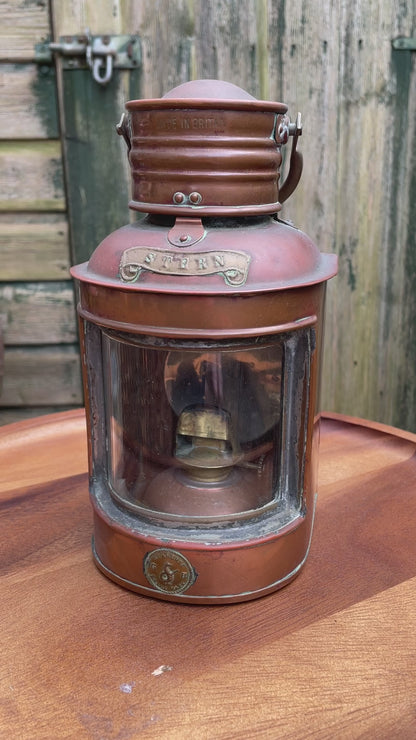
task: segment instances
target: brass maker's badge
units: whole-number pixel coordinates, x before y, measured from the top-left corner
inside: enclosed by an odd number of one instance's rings
[[[197,575],[187,558],[177,551],[165,548],[160,548],[147,553],[143,562],[143,566],[145,575],[150,584],[160,591],[167,593],[174,593],[179,594],[184,592],[195,582]]]
[[[146,247],[132,247],[124,251],[121,258],[119,272],[121,280],[125,282],[133,282],[139,278],[141,272],[145,271],[176,276],[208,276],[218,274],[222,276],[226,284],[232,286],[240,286],[246,283],[251,256],[241,251],[210,251],[191,253],[178,252]]]

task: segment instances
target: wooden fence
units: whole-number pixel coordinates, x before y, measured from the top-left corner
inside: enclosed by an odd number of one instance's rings
[[[73,295],[68,269],[92,217],[95,221],[85,249],[93,250],[95,238],[127,221],[128,172],[122,144],[95,137],[94,121],[105,120],[117,121],[126,97],[157,97],[179,83],[196,78],[219,78],[238,84],[259,98],[285,101],[293,118],[301,110],[305,130],[299,145],[305,158],[301,185],[284,206],[283,216],[307,232],[323,250],[339,253],[340,275],[330,283],[328,293],[322,407],[416,430],[416,54],[411,49],[416,13],[416,0],[316,0],[312,3],[298,0],[142,0],[50,2],[7,0],[0,8],[2,104],[0,112],[0,311],[5,339],[5,373],[0,405],[4,407],[3,422],[22,414],[82,403]],[[143,55],[138,73],[119,72],[113,85],[94,99],[60,67],[36,63],[35,44],[48,37],[81,33],[87,26],[93,33],[138,34]],[[109,182],[97,161],[106,160],[109,149],[120,163],[116,183],[107,184],[108,202],[93,202],[94,182]],[[71,161],[84,162],[69,146],[80,141],[79,126],[94,155],[91,167],[71,169]],[[121,204],[108,215],[116,186]],[[108,125],[110,140],[115,141],[114,129]],[[393,40],[406,39],[401,49]]]

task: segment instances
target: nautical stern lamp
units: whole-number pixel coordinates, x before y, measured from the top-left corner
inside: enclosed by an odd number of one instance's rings
[[[94,514],[93,556],[99,569],[119,584],[139,593],[177,602],[215,604],[248,600],[270,593],[291,581],[299,572],[308,556],[315,509],[317,436],[316,403],[326,281],[336,273],[336,255],[322,254],[304,233],[276,218],[281,206],[297,185],[303,162],[296,148],[301,122],[290,123],[286,104],[260,101],[230,83],[202,79],[179,86],[160,99],[130,101],[117,130],[127,141],[133,182],[130,208],[147,213],[145,219],[122,227],[105,238],[87,263],[74,267],[72,273],[79,283],[79,309],[89,444],[90,493]],[[281,149],[293,135],[289,174],[279,190]]]

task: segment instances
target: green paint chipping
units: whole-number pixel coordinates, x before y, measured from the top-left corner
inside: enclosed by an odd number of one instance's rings
[[[180,24],[181,32],[183,37],[193,37],[195,30],[195,15],[194,4],[193,0],[187,0],[183,11],[180,15]]]
[[[51,181],[53,184],[53,186],[56,199],[61,198],[64,190],[62,161],[59,157],[59,159],[50,159],[50,173]]]
[[[348,269],[348,284],[351,289],[351,291],[355,291],[356,287],[356,277],[354,273],[352,262],[351,258],[348,257],[346,261],[347,261]]]
[[[31,86],[31,91],[35,101],[36,113],[42,124],[45,136],[52,138],[58,138],[59,134],[56,91],[56,78],[54,68],[50,65],[45,65],[36,66],[36,73]]]
[[[358,239],[354,238],[350,238],[347,244],[343,242],[340,247],[339,254],[341,260],[340,269],[340,277],[342,274],[343,270],[346,266],[348,272],[346,276],[347,282],[352,292],[356,290],[357,282],[356,273],[354,267],[354,258],[356,250],[358,246]]]

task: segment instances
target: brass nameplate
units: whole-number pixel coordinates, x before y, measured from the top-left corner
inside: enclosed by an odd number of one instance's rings
[[[208,276],[217,274],[222,276],[226,284],[232,286],[240,286],[246,283],[251,255],[237,251],[210,251],[191,253],[187,251],[179,253],[175,251],[169,251],[146,247],[133,247],[124,251],[122,255],[119,274],[122,281],[129,282],[135,282],[143,271],[174,276]]]
[[[166,593],[180,594],[184,592],[192,586],[196,579],[197,575],[189,560],[180,552],[166,548],[160,548],[147,553],[143,562],[143,567],[146,578],[157,590]]]

